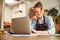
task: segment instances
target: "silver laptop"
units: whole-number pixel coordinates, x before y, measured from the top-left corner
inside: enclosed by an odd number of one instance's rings
[[[13,18],[12,20],[12,24],[13,34],[30,34],[31,33],[30,30],[29,18],[27,17],[22,17],[18,18]]]

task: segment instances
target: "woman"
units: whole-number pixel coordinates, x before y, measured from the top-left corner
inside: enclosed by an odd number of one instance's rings
[[[43,6],[41,2],[37,2],[33,8],[31,8],[33,13],[33,16],[31,18],[31,29],[32,33],[41,34],[55,34],[55,30],[54,25],[52,18],[53,17],[47,16],[44,15],[44,11]]]

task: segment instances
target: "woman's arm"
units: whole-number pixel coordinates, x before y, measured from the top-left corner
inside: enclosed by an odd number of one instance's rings
[[[48,16],[48,24],[47,22],[48,26],[48,33],[51,34],[55,34],[55,28],[53,20],[51,16]]]
[[[36,31],[37,34],[49,34],[48,31]]]
[[[39,34],[49,34],[47,30],[45,31],[37,31],[33,29],[32,32],[32,33]]]

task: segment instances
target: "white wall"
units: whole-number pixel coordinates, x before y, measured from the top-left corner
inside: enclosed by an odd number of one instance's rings
[[[4,17],[4,21],[9,22],[11,22],[11,13],[12,15],[11,8],[6,6],[5,5],[5,10]]]
[[[13,8],[12,11],[12,18],[15,18],[22,17],[26,16],[26,4],[24,3],[25,4],[20,4],[20,5]],[[15,11],[20,10],[22,11],[22,13],[18,12]]]

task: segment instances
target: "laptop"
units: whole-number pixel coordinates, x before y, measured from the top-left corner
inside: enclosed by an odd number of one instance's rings
[[[12,24],[13,34],[30,34],[31,33],[30,29],[30,25],[28,17],[22,17],[18,18],[13,18],[12,20]]]

